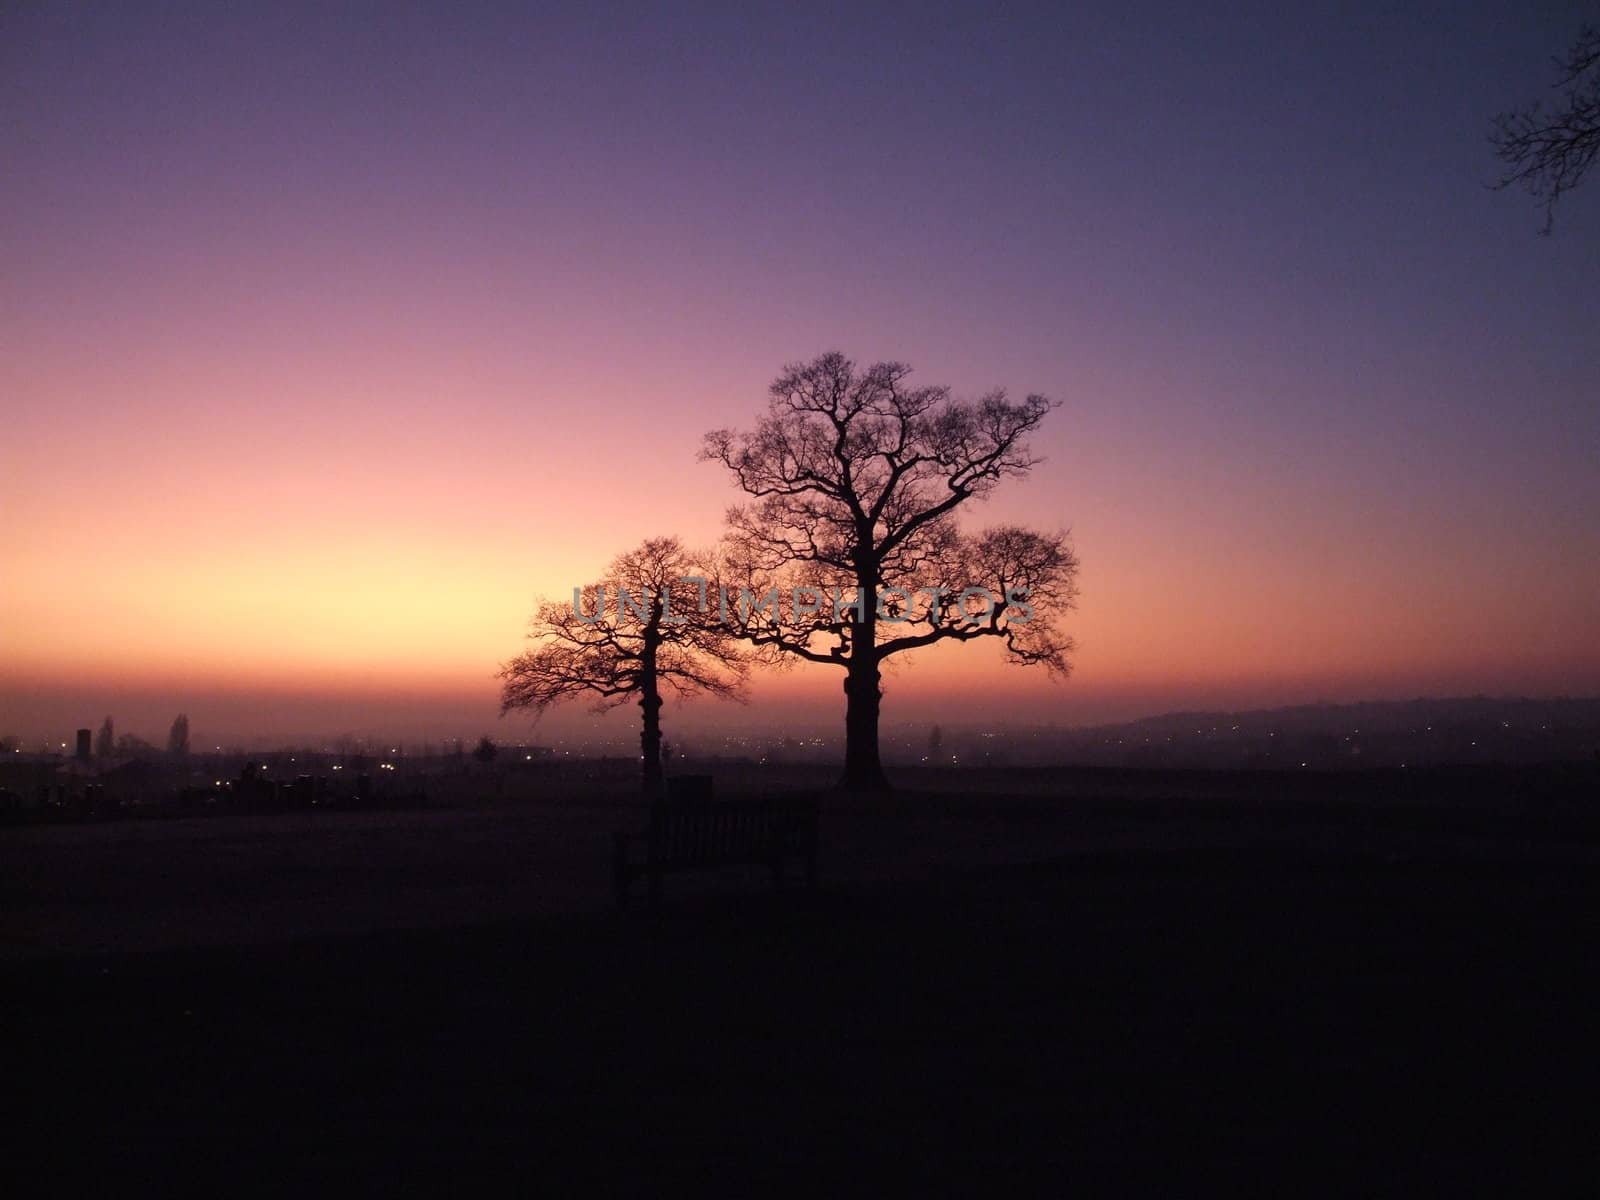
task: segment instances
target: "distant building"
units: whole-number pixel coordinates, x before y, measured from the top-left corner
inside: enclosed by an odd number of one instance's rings
[[[90,729],[85,728],[77,730],[76,737],[76,759],[86,763],[91,757],[92,747],[92,733]]]

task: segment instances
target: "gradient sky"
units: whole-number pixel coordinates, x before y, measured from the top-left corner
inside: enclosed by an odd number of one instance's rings
[[[665,6],[443,4],[9,4],[0,9],[0,652],[0,731],[40,737],[102,718],[154,739],[186,708],[200,740],[282,732],[525,735],[526,721],[496,723],[496,665],[516,653],[537,594],[561,595],[647,535],[710,542],[733,489],[694,453],[707,428],[752,423],[781,364],[829,349],[914,363],[920,381],[1043,392],[1064,402],[1035,443],[1049,462],[968,518],[1071,528],[1083,564],[1076,675],[1063,686],[1003,667],[986,648],[940,649],[889,676],[885,720],[997,720],[1078,723],[1177,709],[1427,694],[1600,693],[1600,179],[1563,201],[1551,239],[1526,195],[1491,191],[1490,116],[1541,94],[1590,5],[1536,4],[1198,5]],[[806,668],[762,686],[733,722],[842,721],[838,675]]]

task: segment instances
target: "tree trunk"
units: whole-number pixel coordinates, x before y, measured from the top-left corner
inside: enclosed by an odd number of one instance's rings
[[[851,658],[844,685],[847,700],[845,766],[839,785],[844,790],[885,792],[891,789],[881,766],[879,743],[879,720],[881,692],[878,664],[870,655],[861,659]]]
[[[642,713],[641,747],[642,755],[642,788],[645,795],[653,798],[661,794],[663,786],[663,774],[660,750],[662,739],[660,720],[662,704],[656,668],[657,633],[653,622],[645,631],[640,676],[640,698],[638,702]]]

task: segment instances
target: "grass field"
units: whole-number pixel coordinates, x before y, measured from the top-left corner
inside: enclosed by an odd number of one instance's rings
[[[674,1179],[698,1190],[745,1190],[760,1180],[837,1187],[872,1167],[920,1189],[1149,1180],[1190,1191],[1267,1176],[1304,1184],[1489,1184],[1525,1190],[1533,1175],[1596,1179],[1596,1043],[1590,1030],[1600,851],[1586,820],[1533,819],[1526,804],[1413,805],[1362,795],[1249,796],[1200,777],[1181,796],[1166,779],[1119,792],[1064,778],[1059,789],[923,790],[883,804],[827,799],[823,887],[774,894],[759,870],[682,881],[659,914],[610,911],[605,838],[635,815],[611,793],[447,812],[228,818],[10,830],[0,842],[6,918],[3,981],[10,1164],[64,1138],[76,1150],[36,1161],[62,1188],[81,1169],[129,1183],[195,1174],[220,1186],[459,1181],[509,1171],[531,1183],[583,1177],[616,1190]]]

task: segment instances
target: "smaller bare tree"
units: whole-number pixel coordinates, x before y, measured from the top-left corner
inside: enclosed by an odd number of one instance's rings
[[[1600,154],[1600,28],[1587,26],[1580,31],[1566,58],[1555,60],[1560,74],[1554,87],[1565,90],[1560,107],[1548,110],[1539,103],[1497,115],[1491,137],[1498,158],[1505,164],[1505,171],[1495,187],[1500,190],[1521,183],[1544,207],[1543,235],[1552,232],[1554,207],[1562,195],[1580,185]]]
[[[675,537],[651,539],[613,560],[602,580],[575,590],[571,601],[541,602],[532,621],[529,638],[536,645],[502,667],[502,715],[518,708],[541,713],[553,705],[576,698],[591,698],[596,711],[603,711],[635,699],[640,707],[643,786],[647,793],[657,792],[662,780],[661,723],[664,687],[682,695],[701,693],[728,698],[742,698],[750,663],[706,596],[715,592],[719,572],[709,556],[690,554]]]

